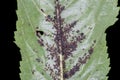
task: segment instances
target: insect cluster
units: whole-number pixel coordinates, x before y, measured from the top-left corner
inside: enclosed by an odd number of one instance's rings
[[[50,45],[49,44],[44,42],[44,40],[41,36],[41,31],[40,32],[37,28],[36,33],[37,38],[38,36],[38,41],[41,46],[44,47],[46,46],[46,51],[48,52],[48,56],[47,54],[46,57],[48,60],[48,62],[46,62],[45,69],[45,70],[49,72],[50,76],[52,76],[53,80],[62,80],[67,79],[73,76],[76,72],[80,70],[80,67],[81,65],[86,63],[87,59],[89,59],[91,54],[93,53],[93,48],[95,41],[94,41],[93,45],[89,48],[88,52],[83,55],[83,57],[79,57],[79,58],[76,64],[69,70],[66,69],[66,64],[65,60],[66,60],[70,57],[72,57],[74,52],[77,48],[78,47],[78,43],[82,43],[82,42],[86,37],[86,35],[79,30],[75,31],[73,29],[78,22],[78,20],[76,20],[68,24],[65,23],[65,19],[61,17],[61,12],[65,10],[65,6],[62,6],[59,1],[60,0],[55,0],[55,9],[54,16],[48,15],[45,16],[45,20],[48,22],[52,23],[55,30],[55,33],[53,35],[54,37],[53,41],[54,39],[54,44]],[[75,36],[73,36],[69,33],[72,32],[79,34]],[[50,36],[48,35],[44,35],[47,33],[42,32],[43,35],[46,36]],[[53,60],[53,63],[49,62],[49,60]],[[42,9],[40,10],[44,13],[45,11]],[[60,59],[60,55],[62,55],[62,59]],[[61,64],[62,65],[62,69],[60,68]],[[63,77],[63,79],[60,78]],[[62,73],[63,75],[60,74]],[[62,71],[60,70],[64,70]]]

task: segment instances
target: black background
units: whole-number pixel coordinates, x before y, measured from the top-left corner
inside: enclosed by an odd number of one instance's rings
[[[20,80],[19,73],[20,73],[19,66],[19,62],[21,59],[20,51],[18,50],[20,50],[17,46],[13,41],[15,41],[14,38],[14,31],[16,31],[16,25],[17,17],[16,12],[17,8],[17,4],[16,0],[6,0],[5,2],[1,2],[0,7],[1,8],[3,9],[0,9],[0,60],[1,58],[0,62],[0,66],[1,80],[16,80]],[[120,20],[118,20],[115,24],[111,26],[105,31],[107,34],[106,38],[107,42],[108,50],[109,55],[111,64],[110,63],[111,69],[109,73],[108,72],[109,79],[107,80],[119,80],[119,76],[116,75],[119,75],[120,71],[120,65],[119,67],[120,61],[119,63],[120,59],[120,55],[119,57],[120,51],[119,52],[120,48],[120,38],[119,40],[120,36]],[[117,5],[120,6],[120,4]],[[120,15],[118,16],[119,18],[120,16]],[[118,0],[119,1],[120,3],[120,0]],[[3,79],[2,78],[3,76]]]

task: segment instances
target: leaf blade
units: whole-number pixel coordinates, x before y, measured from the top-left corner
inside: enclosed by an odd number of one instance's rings
[[[77,62],[79,57],[83,57],[84,53],[88,53],[91,48],[92,44],[94,48],[94,52],[90,55],[90,59],[87,59],[86,64],[81,64],[80,71],[76,72],[73,76],[68,79],[71,80],[87,80],[96,79],[98,80],[107,79],[106,75],[108,72],[110,68],[109,67],[109,59],[107,58],[108,54],[105,54],[107,50],[105,39],[105,35],[106,36],[104,32],[107,27],[113,24],[117,19],[116,17],[118,13],[119,9],[117,6],[117,1],[109,0],[102,0],[98,1],[94,0],[72,0],[68,2],[67,0],[60,0],[60,3],[65,6],[65,9],[61,15],[62,18],[65,18],[65,25],[66,23],[70,23],[76,20],[79,20],[75,26],[74,30],[80,30],[81,33],[85,33],[83,34],[86,35],[86,40],[83,40],[82,43],[79,43],[78,46],[79,51],[74,52],[74,56],[65,61],[66,64],[68,65],[66,71],[69,71]],[[37,39],[35,34],[35,30],[37,26],[46,33],[53,34],[51,33],[56,32],[51,28],[49,28],[53,26],[51,23],[47,22],[43,19],[45,19],[44,13],[40,13],[40,9],[44,9],[45,15],[49,15],[54,16],[53,11],[54,13],[54,9],[55,3],[54,5],[54,0],[49,1],[47,0],[43,1],[31,0],[28,1],[20,0],[18,2],[18,9],[17,16],[18,14],[17,31],[15,34],[16,43],[21,49],[22,58],[21,67],[21,79],[24,80],[52,80],[52,77],[48,74],[50,74],[50,72],[45,70],[45,65],[48,59],[46,59],[47,51],[41,46],[37,43]],[[42,38],[48,42],[52,44],[51,37],[47,37],[43,36]],[[76,60],[74,64],[70,64],[69,60],[71,60],[69,59]],[[75,36],[79,35],[75,33],[73,35],[72,32],[70,35]],[[40,59],[40,63],[35,62],[36,58],[39,62]],[[101,68],[103,72],[100,72]],[[81,49],[85,48],[85,50]],[[104,67],[104,68],[101,67],[105,66]],[[93,42],[96,41],[95,43]],[[94,66],[96,67],[91,67]]]

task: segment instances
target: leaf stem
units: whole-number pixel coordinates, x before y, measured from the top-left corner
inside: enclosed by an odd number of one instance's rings
[[[63,77],[63,58],[61,53],[60,55],[60,80],[64,80]]]

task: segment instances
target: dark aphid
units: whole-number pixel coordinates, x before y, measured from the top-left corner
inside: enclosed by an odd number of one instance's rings
[[[53,22],[53,20],[51,16],[49,15],[46,16],[46,21],[51,22]]]
[[[75,74],[75,68],[74,67],[70,70],[69,75],[71,76]]]
[[[54,16],[54,20],[58,19],[56,18],[58,17]]]
[[[36,61],[39,62],[41,61],[40,58],[36,58]]]
[[[81,39],[82,40],[86,38],[87,37],[83,34],[85,33],[80,33]]]
[[[89,54],[92,54],[93,52],[93,48],[91,46],[90,49],[88,51]]]
[[[96,43],[96,40],[92,41],[95,43]]]
[[[38,42],[41,46],[44,46],[43,40],[39,39]]]
[[[82,63],[82,59],[83,58],[79,57],[78,62],[81,63]]]
[[[84,33],[80,33],[81,36],[84,36]]]
[[[44,10],[42,9],[41,10],[44,14]]]
[[[75,32],[79,33],[81,31],[78,30]]]
[[[78,21],[77,20],[73,22],[70,24],[70,27],[74,27]]]
[[[36,70],[32,70],[32,74],[34,75],[35,71]]]
[[[43,71],[41,74],[44,75]]]
[[[76,40],[80,42],[81,42],[82,38],[81,40],[81,36],[77,36],[79,37],[76,37]]]
[[[62,6],[61,9],[62,12],[65,8],[65,6]]]
[[[63,76],[64,78],[68,78],[69,77],[67,73],[64,73]]]

